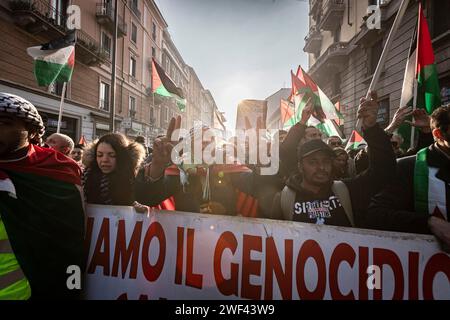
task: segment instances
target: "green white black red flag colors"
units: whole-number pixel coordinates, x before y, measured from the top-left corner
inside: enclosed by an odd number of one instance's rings
[[[305,71],[300,66],[296,76],[291,70],[292,88],[291,99],[294,99],[295,111],[295,118],[297,123],[300,118],[303,110],[309,100],[314,102],[314,110],[313,115],[307,124],[317,127],[320,131],[327,136],[338,136],[344,139],[344,136],[339,127],[336,125],[335,120],[343,119],[342,115],[337,110],[335,106],[325,94]]]
[[[294,105],[289,101],[283,99],[282,98],[280,102],[281,124],[283,129],[288,129],[295,125],[299,120],[298,114],[299,113],[295,114]]]
[[[446,187],[445,182],[437,177],[439,169],[428,166],[427,158],[428,156],[428,148],[424,148],[417,153],[414,174],[414,197],[415,205],[414,205],[416,212],[427,213],[443,220],[448,220],[449,215],[447,210]]]
[[[33,296],[40,297],[56,296],[71,299],[77,297],[76,290],[71,291],[65,286],[67,279],[67,267],[71,265],[79,265],[82,269],[85,262],[85,254],[82,246],[85,234],[85,221],[83,211],[83,199],[81,189],[81,170],[75,162],[62,154],[53,150],[29,144],[28,148],[27,157],[13,162],[0,162],[0,192],[0,203],[1,219],[5,226],[18,261],[31,286]],[[5,183],[8,188],[4,191]]]
[[[313,99],[316,109],[318,113],[323,113],[327,119],[339,120],[343,118],[341,114],[338,111],[335,106],[322,90],[318,86],[310,76],[300,67],[297,72],[297,77],[303,85],[295,89],[297,94],[304,94],[309,97]]]
[[[402,91],[401,106],[413,106],[415,96],[416,102],[416,107],[424,109],[430,114],[441,105],[440,92],[438,76],[432,44],[427,21],[424,15],[421,2],[419,5],[418,22],[417,27],[412,40],[409,56],[407,63],[406,68]],[[405,124],[398,131],[403,137],[408,146],[410,140],[411,130],[409,125]]]
[[[363,144],[367,145],[366,141],[363,138],[357,131],[353,130],[350,138],[345,148],[345,150],[357,150],[360,145]]]
[[[174,98],[178,107],[180,111],[184,112],[186,105],[186,100],[181,89],[175,85],[175,84],[165,73],[162,67],[152,58],[152,76],[151,83],[152,93],[164,97],[170,98]]]
[[[34,73],[39,86],[47,86],[54,82],[69,82],[71,79],[74,67],[75,59],[75,33],[71,32],[66,36],[38,46],[30,47],[27,49],[27,53],[34,58]]]

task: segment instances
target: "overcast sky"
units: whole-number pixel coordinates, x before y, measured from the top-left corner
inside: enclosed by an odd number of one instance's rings
[[[264,99],[284,86],[290,87],[290,69],[296,70],[299,63],[307,69],[307,55],[303,53],[304,39],[308,29],[308,0],[155,0],[169,25],[169,31],[185,62],[194,68],[205,89],[210,90],[220,111],[226,111],[227,127],[234,128],[237,104],[244,99]]]

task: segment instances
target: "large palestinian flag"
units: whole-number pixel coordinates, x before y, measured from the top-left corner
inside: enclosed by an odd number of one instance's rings
[[[435,63],[435,58],[428,26],[426,19],[423,13],[422,4],[419,2],[418,24],[411,43],[409,55],[406,68],[402,91],[401,102],[401,106],[414,106],[414,97],[416,100],[416,107],[424,109],[430,115],[436,108],[440,107],[441,103],[438,75]],[[411,125],[405,124],[400,127],[398,131],[403,137],[405,141],[404,147],[410,147]]]
[[[344,139],[344,135],[335,121],[343,118],[335,106],[326,95],[300,66],[296,76],[291,70],[292,86],[292,91],[291,98],[293,98],[295,107],[295,117],[294,119],[298,121],[301,117],[302,112],[308,100],[312,99],[315,109],[313,115],[308,122],[308,125],[315,126],[326,136],[338,136]]]
[[[170,98],[174,98],[178,107],[180,111],[184,112],[186,105],[186,99],[185,99],[181,88],[177,87],[173,81],[166,75],[162,67],[152,58],[152,74],[151,83],[152,93],[163,97]]]
[[[84,222],[83,203],[81,193],[80,168],[74,161],[51,149],[30,145],[27,157],[21,160],[6,162],[0,162],[0,215],[17,259],[31,286],[32,297],[39,298],[53,298],[64,299],[76,296],[76,290],[69,290],[66,285],[67,279],[66,269],[69,265],[78,265],[83,269],[85,258],[83,246],[84,236]]]
[[[74,67],[75,59],[75,33],[71,32],[66,36],[38,46],[30,47],[27,49],[27,53],[34,58],[34,71],[35,77],[39,86],[47,86],[54,82],[69,82],[71,79]]]

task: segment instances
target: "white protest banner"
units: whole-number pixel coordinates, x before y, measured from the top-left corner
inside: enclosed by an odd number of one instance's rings
[[[138,214],[130,207],[88,205],[87,244],[90,248],[84,292],[86,299],[354,299],[450,299],[450,256],[440,251],[438,244],[432,236],[395,233],[336,227],[320,226],[291,222],[173,212],[152,212],[147,215]]]

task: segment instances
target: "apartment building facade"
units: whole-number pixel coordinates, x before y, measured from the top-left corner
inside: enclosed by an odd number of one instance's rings
[[[182,57],[171,38],[171,37],[167,30],[163,30],[163,37],[162,66],[168,76],[183,93],[184,97],[187,97],[189,77],[187,67]],[[166,110],[161,110],[162,114],[161,121],[165,121],[160,126],[165,127],[169,124],[166,120],[179,115],[182,117],[182,128],[186,129],[188,126],[187,112],[181,112],[174,99],[173,99],[162,107]],[[190,108],[189,102],[187,101],[186,109]]]
[[[201,96],[202,97],[201,102],[201,120],[203,124],[210,127],[214,127],[214,118],[217,107],[214,99],[210,91],[208,90],[203,90]]]
[[[348,137],[355,125],[357,106],[361,97],[365,96],[393,22],[399,8],[401,1],[395,0],[310,0],[310,23],[309,32],[305,39],[304,51],[309,54],[309,72],[313,78],[334,103],[341,101],[341,110],[345,117],[345,133]],[[412,36],[417,22],[418,2],[411,0],[400,27],[394,38],[393,43],[376,89],[380,100],[380,108],[377,121],[384,127],[389,123],[399,106],[404,73]],[[425,13],[430,28],[442,92],[443,103],[450,103],[450,21],[446,16],[445,12],[450,12],[450,1],[431,0],[426,2]],[[366,22],[369,17],[368,10],[368,5],[378,5],[381,11],[381,29],[369,29]]]
[[[202,121],[201,107],[202,99],[202,92],[204,89],[202,84],[195,71],[191,66],[187,66],[188,75],[189,79],[188,90],[187,96],[188,104],[191,107],[187,110],[187,114],[189,127],[193,127],[196,121]]]
[[[4,44],[0,49],[0,90],[20,95],[34,103],[46,121],[47,135],[56,131],[62,85],[56,84],[46,87],[38,87],[34,78],[32,58],[27,55],[26,48],[38,45],[63,36],[68,32],[66,10],[69,5],[78,5],[81,10],[81,29],[76,30],[75,65],[72,80],[67,84],[61,128],[61,132],[67,134],[77,141],[82,135],[89,141],[110,131],[110,115],[112,86],[112,39],[114,24],[114,0],[0,0],[0,27]],[[149,140],[164,132],[167,125],[166,119],[177,112],[170,100],[159,101],[151,94],[151,59],[154,58],[160,65],[164,65],[163,57],[174,51],[185,71],[184,63],[173,43],[168,44],[166,32],[168,25],[157,6],[153,0],[118,0],[118,33],[116,57],[115,118],[115,131],[123,133],[132,138],[138,135],[146,136]],[[185,72],[178,84],[187,88],[188,77]],[[165,109],[171,110],[164,114]]]

